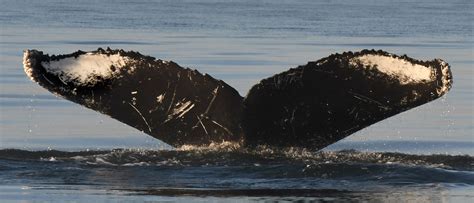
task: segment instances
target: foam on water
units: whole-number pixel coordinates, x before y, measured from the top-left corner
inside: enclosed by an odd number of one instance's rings
[[[426,190],[430,193],[448,188],[474,188],[474,157],[466,155],[415,155],[385,152],[363,152],[352,150],[315,152],[296,148],[281,149],[264,146],[253,148],[243,148],[237,143],[212,143],[208,146],[186,146],[175,150],[123,149],[96,151],[28,151],[16,149],[8,149],[0,150],[0,181],[12,186],[17,185],[27,185],[30,192],[38,191],[43,192],[47,189],[49,193],[63,193],[69,190],[80,192],[86,190],[95,194],[100,191],[122,195],[131,195],[136,198],[142,195],[165,196],[190,196],[235,197],[239,196],[278,197],[293,196],[306,197],[346,197],[352,199],[367,198],[373,200],[378,193],[384,199],[395,191],[405,192],[410,191],[422,192]]]
[[[330,151],[319,151],[315,152],[304,149],[296,148],[287,148],[281,149],[264,146],[259,146],[255,148],[242,148],[239,143],[224,142],[222,143],[214,143],[207,146],[184,146],[175,150],[126,149],[122,149],[99,151],[85,151],[69,152],[52,150],[44,151],[28,151],[16,149],[8,149],[0,150],[0,159],[33,161],[37,160],[51,162],[74,162],[81,165],[99,165],[130,166],[151,165],[158,166],[162,165],[177,166],[226,165],[236,165],[273,164],[277,163],[282,164],[290,164],[296,162],[307,165],[314,165],[331,163],[350,164],[373,164],[409,166],[424,167],[466,171],[474,171],[474,157],[466,155],[443,155],[439,154],[427,155],[414,155],[390,152],[362,152],[354,150]]]

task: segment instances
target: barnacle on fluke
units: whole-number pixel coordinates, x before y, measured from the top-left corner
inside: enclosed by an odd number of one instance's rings
[[[79,51],[68,55],[50,56],[36,50],[25,50],[23,63],[26,74],[34,81],[55,94],[110,116],[142,131],[173,146],[190,145],[203,145],[215,142],[230,141],[239,142],[246,146],[263,145],[320,149],[376,122],[433,100],[447,93],[452,86],[452,77],[448,64],[442,60],[422,61],[403,56],[399,56],[382,51],[366,50],[331,55],[265,79],[251,88],[246,97],[240,96],[237,91],[224,82],[192,69],[184,68],[173,62],[160,60],[131,51],[100,49],[88,52]]]

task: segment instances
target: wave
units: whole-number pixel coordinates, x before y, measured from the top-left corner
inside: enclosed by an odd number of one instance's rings
[[[220,143],[207,146],[186,146],[171,150],[123,149],[92,151],[59,151],[55,150],[37,151],[29,151],[18,149],[0,149],[0,182],[16,185],[57,185],[60,190],[64,185],[92,187],[114,191],[130,192],[134,194],[207,196],[211,194],[219,196],[261,196],[285,195],[316,196],[334,191],[336,196],[361,191],[392,191],[398,188],[415,188],[419,190],[438,188],[472,188],[474,184],[474,157],[466,155],[419,155],[383,152],[363,152],[352,150],[315,152],[296,148],[279,149],[262,146],[255,148],[243,148],[237,143]]]
[[[388,152],[364,152],[353,150],[331,151],[319,151],[315,152],[298,148],[273,148],[265,146],[261,146],[254,148],[243,148],[237,143],[224,142],[217,144],[212,144],[208,146],[185,146],[172,150],[128,149],[100,150],[91,150],[71,152],[54,150],[36,151],[30,151],[18,149],[4,149],[0,150],[0,159],[11,160],[20,160],[25,161],[32,160],[66,162],[74,162],[79,164],[92,165],[133,166],[147,165],[188,166],[201,166],[205,165],[224,166],[251,166],[284,164],[301,164],[305,165],[309,168],[324,164],[337,164],[360,165],[374,164],[385,165],[415,166],[464,171],[474,171],[474,157],[467,155],[448,155],[442,154],[422,155],[418,155]]]

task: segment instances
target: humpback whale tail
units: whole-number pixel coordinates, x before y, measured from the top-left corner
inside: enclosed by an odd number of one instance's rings
[[[248,136],[245,141],[249,144],[266,144],[282,146],[300,146],[308,148],[319,149],[331,144],[363,128],[389,117],[440,97],[450,89],[452,84],[452,78],[448,64],[440,59],[436,59],[432,61],[420,61],[404,56],[398,56],[381,51],[364,50],[356,53],[349,52],[333,55],[284,72],[263,80],[252,88],[244,100],[243,129]]]
[[[131,51],[100,49],[89,52],[79,51],[68,55],[50,56],[36,50],[25,50],[23,62],[25,73],[35,82],[57,95],[107,115],[142,131],[173,146],[180,146],[185,144],[200,145],[224,141],[240,142],[248,146],[262,145],[303,147],[313,149],[320,149],[341,139],[359,130],[386,118],[436,99],[447,93],[453,84],[449,65],[441,59],[422,61],[381,51],[367,50],[337,54],[286,71],[265,79],[251,88],[247,96],[243,97],[229,85],[206,74],[180,66],[172,61],[165,61]]]

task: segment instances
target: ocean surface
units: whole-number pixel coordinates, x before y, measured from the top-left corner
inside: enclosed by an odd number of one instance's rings
[[[279,201],[284,202],[341,201],[393,202],[472,202],[474,198],[474,1],[408,0],[401,1],[381,0],[296,0],[234,0],[156,1],[152,0],[120,1],[0,0],[0,202],[91,202],[102,201],[169,202],[256,202]],[[337,52],[378,49],[423,60],[444,59],[451,65],[454,81],[453,89],[442,98],[380,122],[318,152],[292,148],[279,149],[262,146],[255,149],[245,149],[230,143],[217,143],[207,147],[188,146],[175,149],[147,135],[108,117],[55,96],[30,81],[22,71],[22,53],[26,49],[38,49],[51,54],[70,53],[79,50],[94,50],[98,47],[131,50],[193,68],[227,82],[243,95],[261,79]]]

